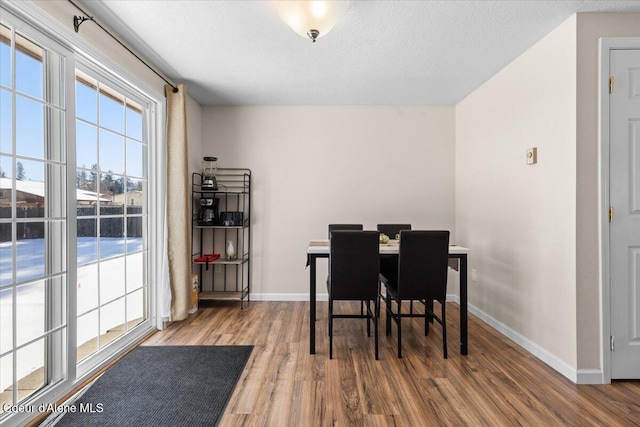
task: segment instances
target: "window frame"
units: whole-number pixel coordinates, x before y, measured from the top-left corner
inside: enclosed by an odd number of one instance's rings
[[[52,222],[63,221],[66,229],[65,236],[67,261],[61,274],[66,275],[67,283],[75,283],[75,271],[69,268],[69,248],[75,244],[75,227],[70,231],[70,226],[75,220],[75,211],[69,211],[69,205],[75,206],[75,201],[68,197],[68,182],[64,189],[52,184],[49,179],[53,176],[50,171],[52,165],[60,164],[67,168],[70,159],[66,156],[66,144],[71,136],[67,133],[69,122],[69,111],[75,111],[73,102],[65,96],[70,77],[74,72],[74,57],[72,51],[21,17],[8,13],[2,13],[2,21],[13,28],[12,32],[42,45],[45,50],[43,57],[44,68],[43,83],[43,99],[37,101],[43,105],[43,113],[51,102],[45,92],[53,90],[47,86],[53,83],[51,77],[64,81],[65,90],[60,105],[52,107],[64,112],[65,118],[59,123],[66,128],[61,140],[47,133],[45,128],[45,138],[51,138],[55,149],[50,151],[63,155],[63,160],[49,157],[45,152],[44,158],[32,159],[49,166],[44,174],[46,185],[45,210],[50,211],[53,205],[55,210],[66,215],[60,216],[52,216],[48,213],[41,218],[35,218],[27,223],[41,222],[45,224],[45,235],[50,237],[52,227],[46,225]],[[49,267],[45,265],[45,272],[41,279],[27,281],[27,287],[41,280],[45,285],[45,305],[44,309],[45,327],[45,354],[55,354],[44,359],[44,387],[16,404],[21,405],[47,398],[56,389],[72,387],[75,372],[68,360],[68,339],[74,326],[69,323],[71,309],[69,302],[71,292],[68,286],[62,294],[52,293],[49,289],[51,282],[61,278],[60,273],[53,276],[46,272]],[[46,331],[51,330],[49,313],[56,312],[52,307],[58,304],[64,305],[62,298],[66,298],[66,317],[60,326],[52,329],[57,332],[67,333],[66,342],[54,342],[48,338]],[[15,210],[17,197],[16,176],[12,176],[12,190],[10,194],[12,205],[12,215],[8,223],[17,225],[26,221],[18,221]],[[28,159],[16,153],[16,136],[15,119],[12,119],[12,159]],[[16,347],[14,341],[12,374],[15,378],[17,347],[25,348],[41,338],[36,338]],[[15,320],[17,306],[15,292],[18,287],[26,285],[21,282],[15,282],[12,286],[13,292],[12,315]],[[19,92],[15,86],[15,64],[13,55],[11,64],[12,74],[12,92]],[[12,423],[15,416],[9,413],[4,413],[1,418],[3,423]],[[48,63],[49,51],[60,57],[53,63]],[[59,68],[50,75],[46,70],[56,64]],[[16,114],[15,97],[12,95],[12,115]],[[11,50],[21,51],[11,38]],[[46,251],[45,264],[51,264],[50,253]],[[17,264],[14,258],[13,277],[17,277]],[[12,322],[14,332],[19,326]],[[46,244],[51,245],[51,241],[47,237]],[[16,238],[15,233],[11,238],[15,242]],[[36,99],[28,95],[25,99]]]
[[[67,195],[75,194],[76,182],[75,121],[75,70],[77,66],[87,66],[104,78],[106,83],[111,80],[119,82],[118,87],[125,86],[149,105],[147,128],[149,133],[148,144],[148,164],[147,177],[149,198],[147,207],[148,235],[148,319],[128,334],[128,339],[121,341],[122,346],[109,354],[103,353],[81,369],[77,369],[76,358],[76,292],[73,286],[67,288],[67,348],[61,351],[66,351],[67,367],[67,378],[33,395],[21,403],[32,405],[59,401],[79,384],[87,380],[110,362],[126,352],[143,338],[157,329],[162,329],[168,285],[168,270],[166,252],[166,139],[165,130],[166,100],[160,88],[165,86],[158,80],[152,86],[76,34],[66,25],[52,17],[33,3],[16,0],[3,0],[0,8],[4,20],[18,28],[22,33],[45,43],[47,47],[58,46],[66,52],[65,92],[74,96],[66,96],[66,138],[73,142],[72,146],[67,145],[66,159],[67,169]],[[76,283],[76,213],[75,197],[67,197],[67,283]],[[2,418],[3,425],[20,425],[40,414],[36,413],[13,413]]]
[[[76,57],[75,69],[86,75],[96,80],[141,105],[144,111],[150,112],[143,115],[143,140],[147,140],[148,159],[147,182],[146,209],[141,216],[146,219],[147,224],[144,244],[150,261],[152,256],[152,248],[150,242],[153,232],[151,228],[150,213],[150,207],[153,195],[150,190],[151,182],[150,176],[151,162],[151,153],[153,137],[152,120],[152,106],[148,96],[142,92],[129,87],[123,87],[123,82],[117,79],[102,67],[97,68],[94,62],[84,57]],[[155,328],[155,309],[150,264],[147,268],[147,289],[148,293],[147,300],[148,317],[141,323],[116,340],[119,344],[124,342],[127,347],[138,341],[143,336],[147,334],[150,328]],[[84,376],[112,359],[111,353],[103,350],[111,348],[113,343],[109,343],[104,347],[100,348],[91,356],[77,364],[78,376]],[[74,165],[73,186],[75,192],[77,165]],[[74,354],[77,347],[77,334],[74,338]],[[128,215],[125,208],[121,217],[126,218]],[[98,259],[97,263],[106,261]],[[74,128],[76,118],[74,113]],[[96,220],[100,220],[99,214]]]

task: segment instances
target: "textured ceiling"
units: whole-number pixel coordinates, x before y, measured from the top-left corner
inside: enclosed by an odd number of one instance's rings
[[[351,1],[346,17],[315,44],[299,36],[280,20],[270,1],[175,1],[129,0],[85,1],[81,5],[91,10],[97,20],[111,28],[174,82],[187,84],[189,94],[203,105],[449,105],[457,103],[476,88],[574,13],[596,11],[640,11],[640,1],[523,1]]]

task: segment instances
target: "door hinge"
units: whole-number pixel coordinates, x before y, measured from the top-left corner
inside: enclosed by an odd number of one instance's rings
[[[609,81],[609,92],[612,93],[614,92],[615,88],[615,80],[614,76],[610,76]]]
[[[614,336],[610,336],[610,351],[613,352],[615,351],[615,338]]]
[[[614,217],[614,209],[611,205],[609,211],[609,221],[612,222]]]

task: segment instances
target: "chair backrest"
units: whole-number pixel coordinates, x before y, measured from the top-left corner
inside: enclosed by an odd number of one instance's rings
[[[355,300],[374,299],[378,296],[379,284],[379,231],[332,231],[330,238],[330,254],[329,259],[330,293],[333,300]]]
[[[411,299],[442,300],[446,299],[446,292],[448,269],[449,231],[400,231],[398,279],[398,296],[402,299]]]
[[[392,239],[403,230],[411,230],[411,224],[378,224],[376,229],[380,232],[388,236]]]
[[[354,231],[358,230],[362,231],[363,229],[363,225],[361,224],[329,224],[328,229],[328,236],[330,239],[331,235],[331,231]]]

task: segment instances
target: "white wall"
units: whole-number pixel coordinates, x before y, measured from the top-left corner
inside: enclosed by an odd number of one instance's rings
[[[477,282],[469,282],[469,302],[507,332],[537,347],[542,356],[558,365],[576,369],[576,152],[576,19],[574,15],[493,77],[456,106],[456,229],[459,243],[470,248],[469,268],[477,271]],[[525,161],[526,148],[538,147],[538,165],[528,166]]]
[[[189,168],[190,171],[196,171],[200,169],[200,162],[202,158],[202,113],[200,105],[190,97],[187,98],[187,132],[188,146]]]
[[[200,105],[190,97],[188,97],[187,104],[187,129],[188,151],[188,159],[189,171],[194,172],[200,170],[200,162],[202,158],[202,113]],[[192,239],[192,254],[196,250],[198,242]],[[193,207],[191,204],[192,210],[191,214],[193,214]],[[190,176],[185,179],[191,180]],[[194,268],[193,274],[197,273]]]
[[[203,155],[218,156],[220,167],[246,167],[252,169],[254,187],[252,213],[253,258],[252,287],[253,298],[304,298],[308,296],[309,274],[305,267],[305,250],[309,239],[326,238],[328,223],[363,223],[366,229],[375,229],[377,223],[412,223],[414,228],[441,228],[451,230],[454,239],[454,107],[266,106],[262,107],[203,107]],[[325,274],[324,263],[319,269],[318,294],[327,293],[322,285]]]

